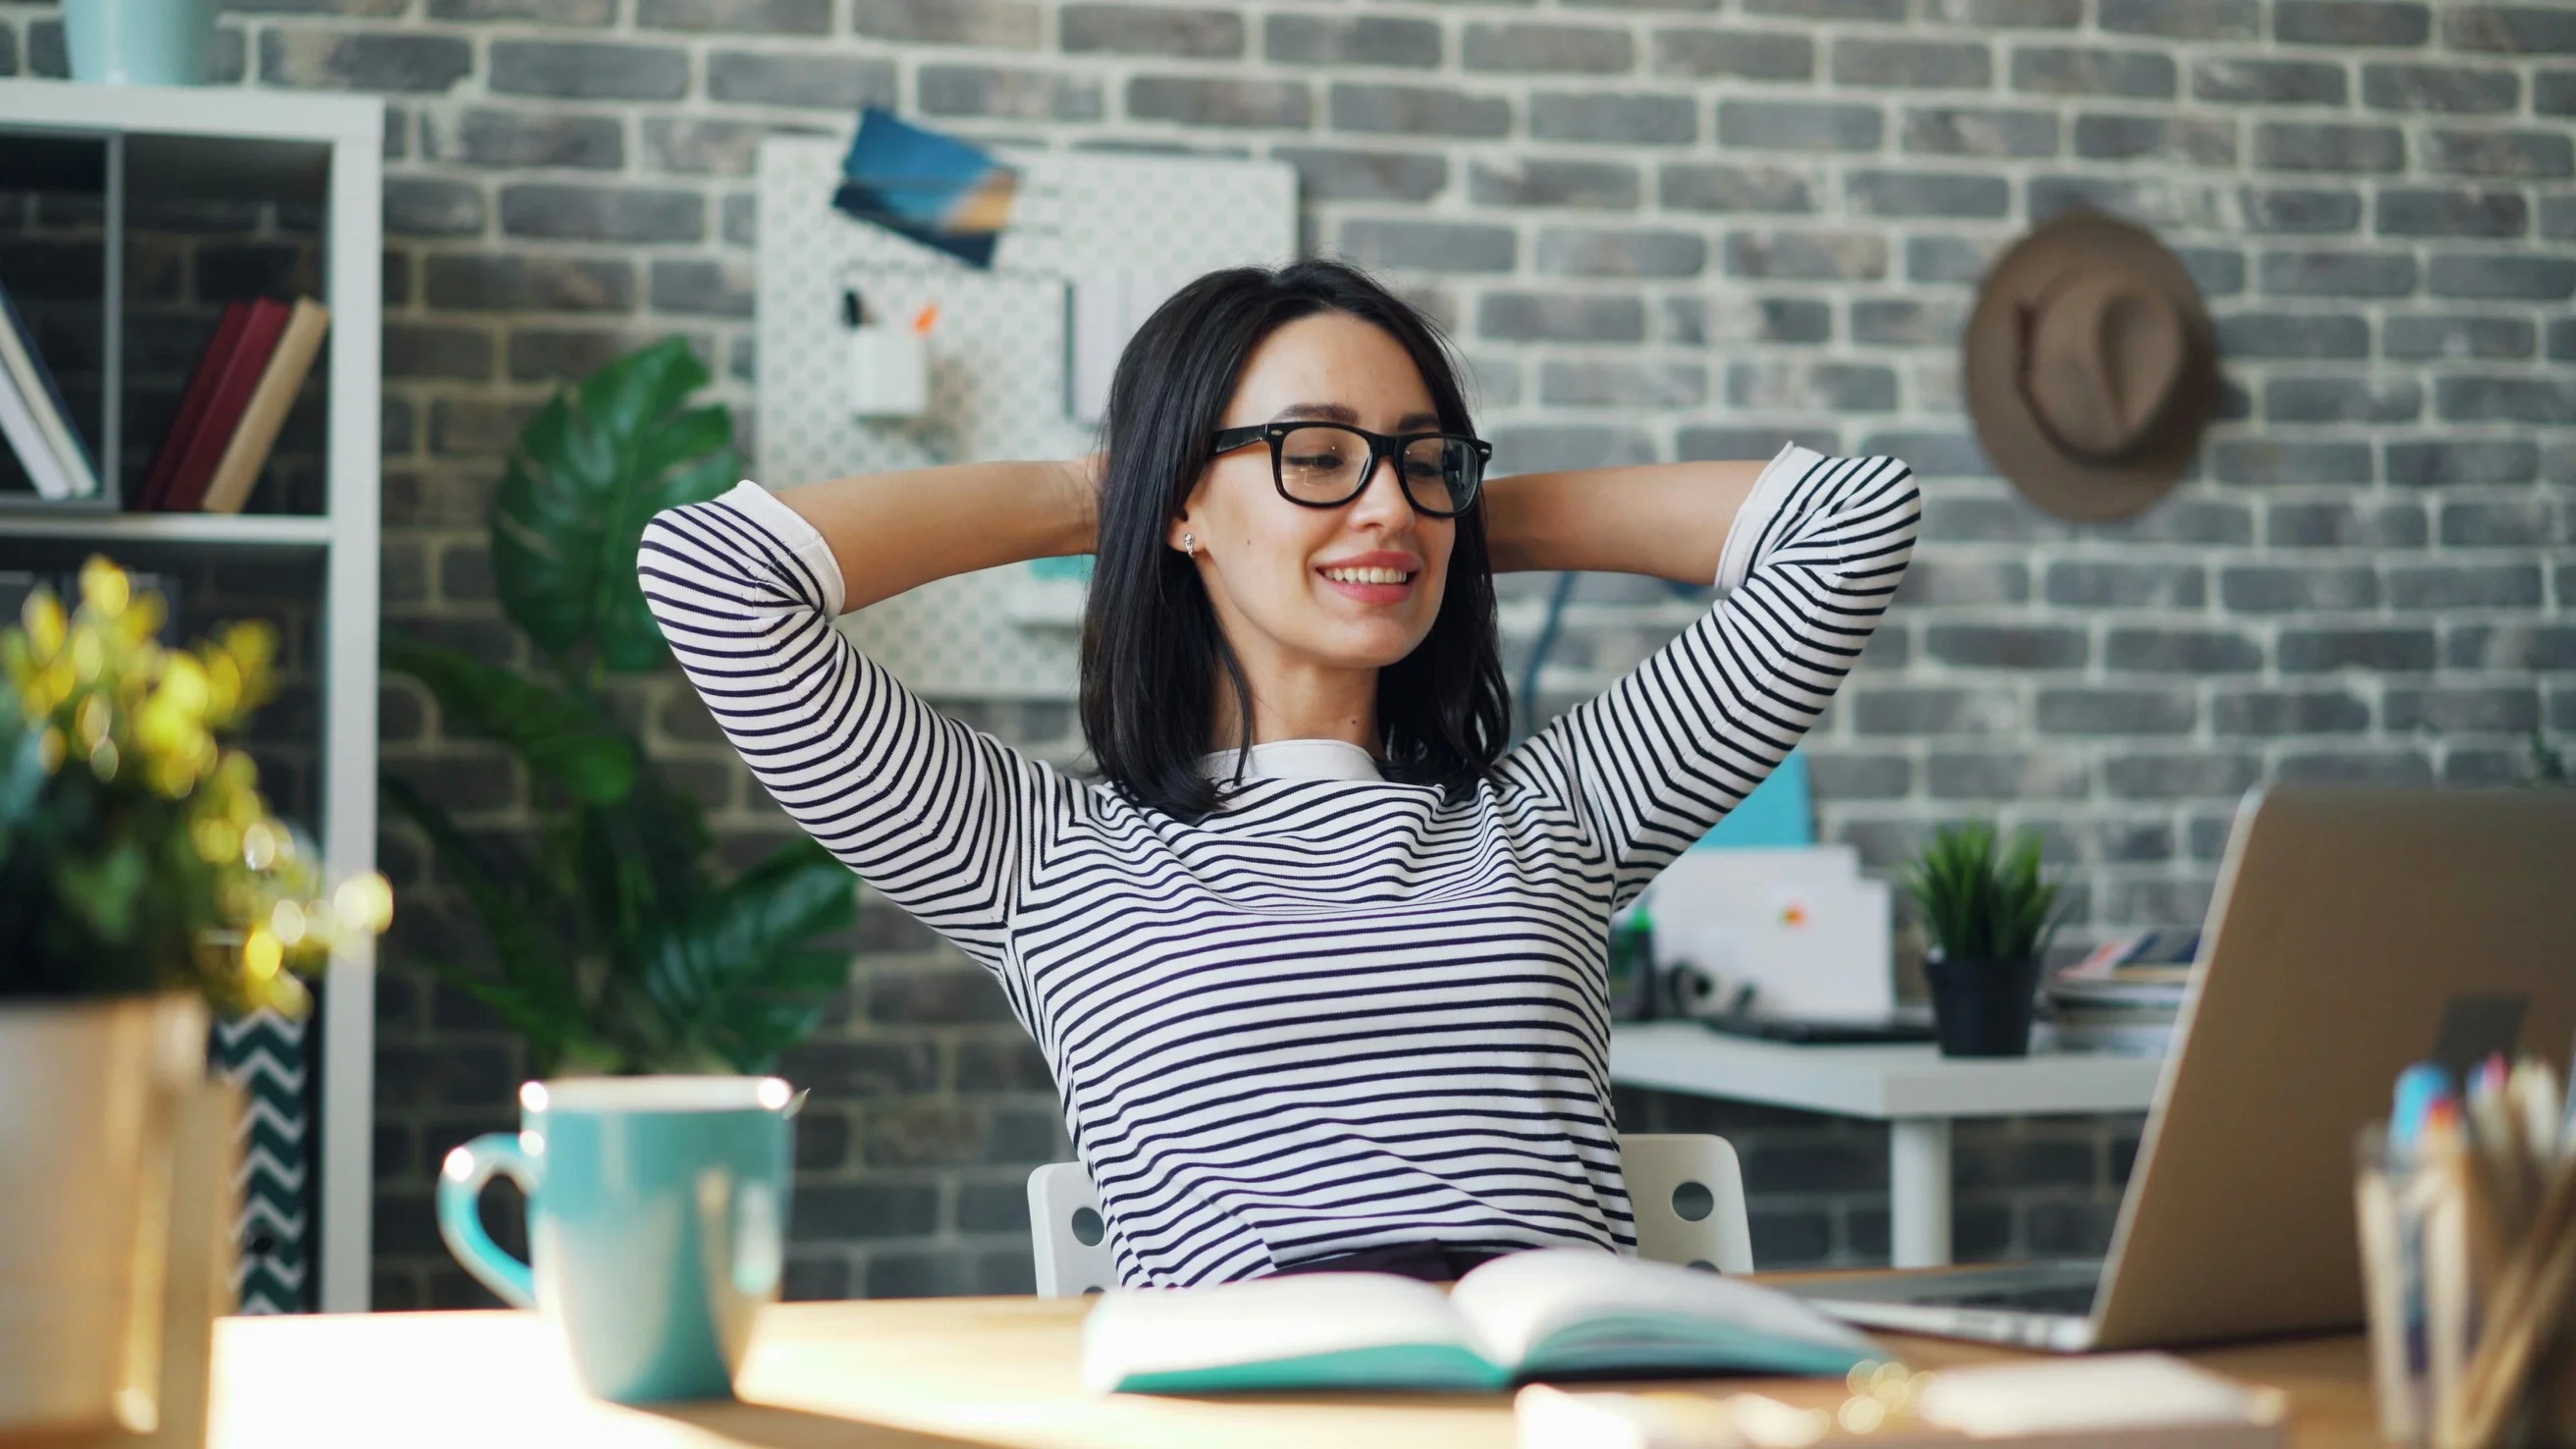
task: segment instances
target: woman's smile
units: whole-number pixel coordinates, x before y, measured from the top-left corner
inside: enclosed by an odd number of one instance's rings
[[[1380,550],[1344,557],[1317,566],[1316,572],[1342,596],[1364,604],[1379,605],[1401,604],[1410,598],[1424,563],[1419,556],[1403,552]]]

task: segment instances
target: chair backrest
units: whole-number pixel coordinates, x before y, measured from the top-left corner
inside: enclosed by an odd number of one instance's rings
[[[1753,1271],[1748,1222],[1738,1155],[1724,1138],[1706,1134],[1623,1134],[1619,1140],[1642,1258],[1739,1274]],[[1117,1283],[1115,1262],[1094,1188],[1081,1164],[1074,1162],[1043,1165],[1030,1174],[1028,1189],[1037,1293],[1043,1298],[1064,1298],[1105,1290]]]

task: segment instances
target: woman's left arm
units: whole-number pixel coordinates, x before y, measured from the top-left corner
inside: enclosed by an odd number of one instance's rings
[[[1767,460],[1670,463],[1522,475],[1490,481],[1485,490],[1486,526],[1494,571],[1574,570],[1642,574],[1705,587],[1716,578],[1730,529],[1767,465]]]

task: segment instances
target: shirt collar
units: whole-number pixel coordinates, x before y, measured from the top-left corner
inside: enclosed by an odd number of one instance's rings
[[[1284,780],[1311,781],[1378,782],[1384,779],[1374,758],[1363,748],[1345,741],[1321,739],[1293,739],[1255,744],[1243,764],[1242,778],[1248,781]],[[1235,778],[1238,751],[1226,750],[1203,755],[1198,765],[1203,776],[1224,783]]]

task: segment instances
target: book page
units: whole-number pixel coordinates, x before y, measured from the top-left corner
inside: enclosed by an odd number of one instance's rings
[[[1545,1369],[1552,1345],[1578,1344],[1589,1368],[1592,1360],[1618,1357],[1622,1342],[1636,1345],[1638,1369],[1658,1367],[1657,1348],[1678,1342],[1698,1345],[1694,1360],[1714,1366],[1831,1372],[1877,1352],[1870,1340],[1784,1293],[1713,1273],[1629,1258],[1586,1247],[1516,1253],[1473,1270],[1456,1285],[1450,1305],[1472,1325],[1488,1354],[1499,1363]]]
[[[1434,1388],[1443,1379],[1498,1383],[1501,1371],[1483,1359],[1470,1329],[1438,1287],[1390,1274],[1317,1272],[1195,1289],[1112,1291],[1094,1308],[1084,1324],[1084,1383],[1095,1391],[1137,1388],[1183,1390],[1411,1382]],[[1281,1366],[1271,1373],[1232,1373],[1263,1365]],[[1311,1372],[1291,1367],[1321,1362]]]

